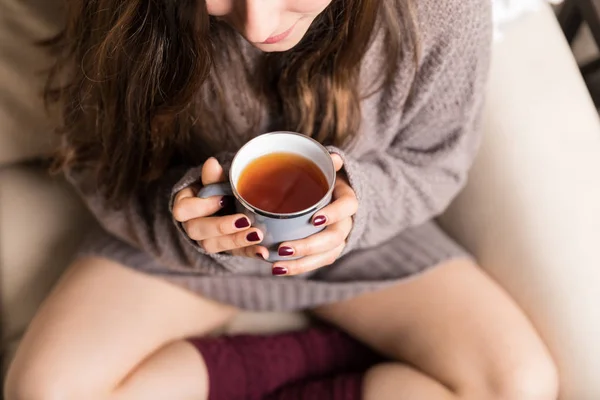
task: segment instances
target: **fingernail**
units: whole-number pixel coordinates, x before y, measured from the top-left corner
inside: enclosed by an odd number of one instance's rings
[[[250,223],[248,219],[246,218],[239,218],[239,219],[235,221],[235,227],[239,229],[246,228],[250,226]]]
[[[250,232],[246,237],[247,241],[252,242],[256,242],[260,241],[260,237],[257,232]]]
[[[264,255],[263,257],[262,253],[257,252],[256,255],[257,257],[263,260],[265,260]]]
[[[294,250],[290,247],[284,246],[278,249],[278,252],[279,256],[291,256],[294,254]]]
[[[321,215],[316,217],[313,220],[313,225],[316,226],[320,226],[326,223],[327,222],[327,218],[324,216]]]
[[[272,272],[273,275],[276,276],[280,276],[285,275],[289,272],[288,271],[286,268],[282,267],[273,267]]]

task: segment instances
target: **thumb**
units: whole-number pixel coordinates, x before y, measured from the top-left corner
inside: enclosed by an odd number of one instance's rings
[[[202,169],[201,179],[203,185],[207,185],[224,181],[225,179],[224,173],[223,169],[217,160],[213,157],[211,157],[203,164]]]
[[[331,154],[331,156],[334,166],[336,172],[340,171],[343,166],[343,161],[341,157],[337,154]]]

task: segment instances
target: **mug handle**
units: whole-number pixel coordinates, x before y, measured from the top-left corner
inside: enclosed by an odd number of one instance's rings
[[[203,198],[207,198],[217,196],[233,196],[233,191],[230,184],[227,182],[223,183],[218,183],[207,185],[201,188],[196,197]]]

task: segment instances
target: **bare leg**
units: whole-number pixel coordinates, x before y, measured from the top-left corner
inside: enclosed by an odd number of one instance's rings
[[[31,324],[9,370],[5,390],[6,400],[69,399],[144,399],[205,399],[208,393],[206,369],[199,353],[183,338],[204,335],[228,321],[235,313],[235,309],[205,299],[163,281],[104,259],[90,258],[79,260],[70,268],[41,308]]]
[[[512,300],[476,266],[466,260],[456,260],[441,266],[415,279],[388,289],[315,310],[318,316],[335,324],[374,348],[399,362],[379,365],[368,371],[364,384],[364,396],[366,400],[439,399],[463,399],[556,400],[558,381],[555,367],[544,345],[525,316]]]
[[[151,355],[136,368],[108,398],[116,400],[151,399],[201,400],[207,399],[209,389],[207,371],[199,353],[189,342],[178,340],[167,345]]]

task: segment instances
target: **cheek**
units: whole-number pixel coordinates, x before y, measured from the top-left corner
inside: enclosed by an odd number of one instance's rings
[[[333,0],[287,0],[287,11],[292,12],[310,15],[316,15],[322,12]]]
[[[207,10],[209,15],[216,16],[216,17],[223,16],[228,14],[232,11],[233,5],[233,0],[206,0]]]
[[[287,12],[289,12],[316,16],[324,10],[333,0],[287,0],[285,3],[285,8]],[[234,2],[239,1],[240,0],[206,0],[207,8],[209,14],[215,16],[224,16],[231,13],[235,7]]]

